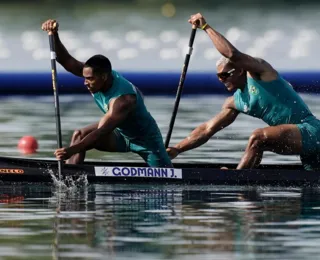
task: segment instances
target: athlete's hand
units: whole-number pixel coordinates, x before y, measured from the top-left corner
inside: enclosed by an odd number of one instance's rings
[[[202,28],[206,23],[206,21],[204,17],[203,17],[201,13],[196,13],[198,14],[191,15],[190,19],[187,21],[193,25],[197,25],[198,28]]]
[[[58,160],[66,160],[70,158],[74,153],[71,148],[72,147],[67,147],[69,148],[60,148],[56,150],[55,150],[54,154]]]
[[[58,25],[57,21],[53,19],[50,19],[46,21],[42,24],[42,27],[41,27],[43,31],[45,31],[49,33],[50,32],[57,32],[58,30],[59,25]]]
[[[176,158],[179,154],[180,153],[178,149],[173,147],[170,147],[166,149],[167,152],[170,158],[172,159]]]

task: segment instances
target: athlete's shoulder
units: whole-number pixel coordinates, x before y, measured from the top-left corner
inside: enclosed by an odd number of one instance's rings
[[[119,72],[113,69],[111,71],[112,76],[115,77],[120,77],[121,76]]]
[[[293,89],[293,85],[287,80],[284,78],[279,74],[278,80],[283,84],[288,86]]]
[[[121,73],[116,70],[112,70],[112,74],[114,78],[115,79],[119,81],[117,82],[124,83],[130,83],[129,80],[124,77]]]
[[[136,87],[128,80],[124,77],[118,72],[116,70],[112,70],[112,74],[114,78],[114,82],[113,84],[117,90],[117,94],[121,92],[123,95],[124,93],[132,95],[132,94],[135,95],[137,94]]]

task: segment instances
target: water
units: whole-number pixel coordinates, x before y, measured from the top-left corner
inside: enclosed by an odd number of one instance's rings
[[[142,259],[210,260],[253,259],[319,259],[320,193],[318,188],[249,187],[209,186],[113,185],[87,185],[83,182],[68,189],[64,186],[33,184],[0,184],[0,259]],[[85,60],[93,54],[100,53],[107,55],[117,70],[171,70],[180,71],[186,51],[190,29],[186,19],[195,12],[202,12],[211,24],[222,33],[243,52],[264,58],[279,70],[319,70],[317,46],[319,41],[319,9],[312,6],[286,6],[277,1],[273,7],[261,6],[239,6],[237,2],[228,1],[217,7],[212,1],[208,3],[199,2],[196,9],[184,1],[176,5],[176,14],[172,17],[163,17],[161,1],[136,1],[137,5],[91,4],[84,0],[76,5],[65,1],[60,5],[55,1],[33,5],[23,2],[3,5],[1,9],[0,48],[0,71],[49,71],[50,67],[47,35],[40,30],[41,23],[48,18],[57,18],[61,25],[61,38],[72,55],[81,60]],[[33,135],[38,139],[40,147],[38,153],[30,157],[53,158],[53,152],[56,147],[56,138],[53,97],[30,98],[18,97],[0,98],[0,130],[1,136],[0,155],[21,156],[16,147],[19,138],[25,135]],[[207,144],[179,156],[174,162],[239,162],[249,136],[254,129],[266,126],[263,122],[240,114],[238,120],[211,139]],[[186,137],[194,128],[218,113],[224,100],[223,96],[184,97],[181,102],[171,141],[172,145]],[[98,121],[102,115],[89,96],[61,96],[61,113],[63,144],[67,146],[73,130]],[[198,31],[188,71],[212,70],[218,55],[207,35]],[[165,139],[174,102],[173,97],[147,97],[145,102],[158,123]],[[142,161],[140,157],[133,154],[114,154],[91,151],[87,153],[87,160]],[[282,156],[265,152],[263,163],[299,163],[298,156]],[[317,96],[302,95],[316,116],[320,117],[320,109]]]
[[[320,224],[319,214],[320,204],[319,188],[277,187],[185,186],[143,185],[86,185],[82,183],[68,189],[63,186],[32,184],[0,184],[0,259],[142,259],[172,259],[176,260],[211,259],[227,260],[232,259],[317,259],[319,254]],[[56,147],[56,136],[53,97],[14,97],[2,98],[0,104],[0,130],[2,138],[0,149],[1,155],[20,156],[16,147],[18,140],[21,136],[32,134],[39,140],[40,150],[32,157],[45,158],[53,158],[53,152]],[[174,161],[185,162],[235,162],[239,161],[251,132],[256,128],[265,126],[263,122],[242,114],[234,124],[222,131],[205,145],[181,155]],[[198,125],[218,113],[225,96],[183,96],[172,137],[171,144],[176,144]],[[62,96],[60,100],[62,121],[63,144],[67,145],[73,130],[97,121],[102,115],[89,95],[81,96]],[[145,96],[146,105],[158,122],[164,138],[167,132],[169,121],[175,97],[165,97]],[[143,161],[135,154],[115,154],[89,151],[87,160]],[[263,163],[289,163],[298,161],[297,156],[281,156],[266,152]],[[317,117],[320,113],[317,95],[301,95]]]
[[[17,146],[19,138],[26,135],[33,135],[39,140],[39,152],[31,157],[53,158],[53,153],[57,146],[53,96],[29,98],[19,97],[2,98],[0,105],[0,123],[0,131],[2,138],[0,146],[0,154],[8,156],[20,156]],[[268,126],[260,120],[241,114],[233,124],[217,134],[202,146],[179,155],[174,161],[195,163],[196,162],[226,162],[236,163],[240,160],[250,135],[257,128]],[[225,96],[182,96],[170,143],[170,145],[174,145],[189,135],[193,129],[219,112],[224,101]],[[63,140],[63,146],[67,146],[74,130],[96,122],[103,116],[89,94],[76,96],[60,96],[61,123]],[[174,97],[162,97],[146,96],[145,99],[147,107],[158,123],[164,140],[168,131],[170,117],[173,109]],[[87,160],[142,161],[139,156],[131,153],[105,153],[93,150],[87,153]],[[289,156],[277,155],[266,151],[262,163],[294,163],[299,162],[298,156]],[[301,95],[313,113],[320,118],[320,109],[317,95]]]
[[[232,259],[316,259],[319,254],[320,221],[319,217],[320,201],[319,189],[247,187],[183,186],[153,186],[95,185],[85,186],[69,191],[58,193],[56,188],[50,186],[34,184],[30,185],[2,185],[0,200],[0,259],[175,259],[179,260],[200,259],[217,259],[221,260]]]

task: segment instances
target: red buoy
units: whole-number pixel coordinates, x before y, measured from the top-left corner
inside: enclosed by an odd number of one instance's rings
[[[25,136],[21,138],[18,143],[18,148],[21,153],[26,154],[31,154],[36,153],[36,152],[38,148],[38,143],[35,137],[31,136]]]

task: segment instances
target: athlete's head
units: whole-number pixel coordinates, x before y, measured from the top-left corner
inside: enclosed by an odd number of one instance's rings
[[[111,74],[112,68],[110,60],[106,57],[102,55],[94,55],[89,59],[85,62],[83,70],[83,77],[85,78],[85,82],[84,83],[87,87],[90,92],[93,93],[100,91],[105,85],[106,81],[107,81]]]
[[[232,64],[228,58],[222,56],[217,62],[216,64],[217,72],[218,79],[224,84],[228,91],[233,91],[237,89],[242,87],[243,83],[243,77],[245,74],[244,70],[242,69],[237,68]]]

